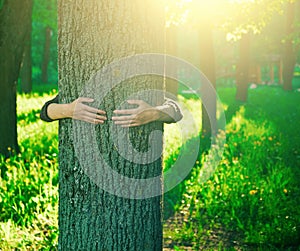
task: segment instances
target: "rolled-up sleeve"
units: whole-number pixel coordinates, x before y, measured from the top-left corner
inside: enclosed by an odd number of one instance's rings
[[[177,102],[171,99],[167,98],[165,98],[165,102],[159,108],[160,111],[165,113],[171,117],[172,119],[172,121],[165,123],[175,123],[181,120],[183,116],[181,109]]]
[[[59,95],[56,96],[56,97],[46,102],[41,109],[40,116],[41,120],[48,122],[51,122],[56,120],[51,119],[48,115],[47,110],[48,106],[53,103],[59,103]]]

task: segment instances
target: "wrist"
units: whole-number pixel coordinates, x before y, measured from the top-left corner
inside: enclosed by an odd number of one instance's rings
[[[62,117],[67,118],[71,118],[73,117],[74,107],[73,103],[69,103],[67,104],[63,104],[62,107]]]

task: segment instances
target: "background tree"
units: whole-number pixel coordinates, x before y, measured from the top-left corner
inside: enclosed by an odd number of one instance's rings
[[[60,0],[58,5],[59,27],[59,90],[61,102],[69,102],[77,98],[85,83],[97,70],[117,59],[138,53],[153,52],[163,52],[164,23],[163,12],[163,6],[159,7],[158,1],[123,0],[117,1],[92,0],[87,4],[84,0],[68,1]],[[60,232],[59,243],[59,249],[64,250],[162,250],[161,196],[138,200],[128,199],[109,194],[93,183],[83,170],[74,151],[76,141],[73,136],[72,120],[62,120],[60,126],[60,177],[59,228]],[[161,173],[161,158],[149,164],[136,164],[121,157],[118,153],[113,141],[114,133],[110,130],[109,122],[96,128],[98,145],[100,152],[111,167],[123,175],[136,178],[144,178],[156,176]],[[100,108],[107,111],[107,117],[110,119],[114,110],[133,93],[145,89],[161,89],[163,81],[144,77],[139,77],[124,82],[106,96]],[[152,123],[147,125],[130,130],[131,142],[138,151],[147,151],[149,133],[155,129],[162,129],[160,123]],[[104,81],[94,88],[105,90],[110,81]],[[122,142],[126,142],[126,135],[120,133],[117,138]],[[103,182],[113,183],[112,177],[108,176]],[[154,103],[158,101],[149,96],[147,102]],[[83,139],[89,135],[82,134]]]
[[[256,35],[262,32],[266,25],[271,21],[273,16],[281,12],[284,1],[282,0],[264,1],[234,1],[234,0],[229,3],[231,6],[230,12],[223,25],[223,29],[228,33],[228,37],[237,41],[239,41],[239,57],[236,70],[236,85],[237,83],[236,99],[240,101],[247,101],[248,92],[249,76],[251,61],[251,42],[253,35]]]
[[[26,35],[28,26],[27,24],[31,14],[30,10],[33,1],[29,0],[20,1],[14,0],[6,0],[1,2],[0,17],[0,52],[1,56],[0,65],[0,84],[1,86],[0,101],[1,110],[0,108],[0,133],[1,137],[0,146],[0,153],[1,153],[7,156],[13,151],[18,151],[16,113],[16,90],[18,78],[24,50],[24,42],[26,39]]]
[[[47,25],[45,28],[45,38],[43,54],[43,60],[41,69],[42,71],[42,81],[43,83],[47,83],[48,81],[48,67],[50,60],[51,44],[51,40],[53,33],[51,26]],[[48,10],[51,14],[51,1],[48,1],[47,3],[46,10]]]
[[[23,57],[22,61],[20,74],[21,92],[28,93],[32,92],[32,54],[31,56],[32,40],[31,38],[32,34],[32,9],[33,5],[32,3],[28,12],[29,17],[26,21],[26,31],[26,37],[24,43],[24,48]]]
[[[296,53],[294,45],[294,31],[295,21],[296,3],[294,2],[288,2],[286,5],[286,15],[285,13],[286,21],[286,25],[285,30],[286,28],[285,41],[285,49],[283,59],[284,64],[283,75],[283,79],[284,81],[283,86],[285,90],[291,90],[293,89],[292,84],[294,69],[296,62]]]
[[[33,47],[32,47],[33,81],[38,84],[45,83],[57,83],[57,5],[57,0],[51,0],[47,1],[39,0],[34,0],[33,12],[32,17],[32,41]]]
[[[243,102],[247,101],[248,86],[249,80],[249,76],[250,56],[250,34],[246,33],[247,34],[243,34],[239,42],[239,59],[237,64],[236,75],[236,89],[237,87],[236,96],[236,100],[242,101]]]

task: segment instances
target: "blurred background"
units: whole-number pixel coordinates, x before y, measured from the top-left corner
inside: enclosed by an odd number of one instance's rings
[[[191,141],[195,137],[200,137],[203,143],[196,163],[188,177],[177,187],[165,194],[164,203],[164,250],[300,250],[300,33],[300,0],[221,0],[202,1],[182,0],[165,0],[166,17],[165,42],[166,53],[186,60],[200,69],[208,78],[216,90],[221,103],[214,105],[216,119],[219,119],[219,105],[225,110],[226,126],[223,135],[226,139],[221,159],[214,174],[206,182],[202,182],[203,165],[211,149],[205,143],[211,132],[207,114],[199,99],[194,95],[198,85],[188,87],[179,82],[178,89],[172,90],[192,113],[199,126],[197,134],[191,135]],[[58,227],[57,218],[58,190],[58,123],[44,123],[39,118],[40,109],[45,102],[57,95],[58,64],[57,59],[57,0],[51,0],[0,0],[0,102],[2,108],[0,112],[0,171],[0,250],[57,250]],[[182,146],[188,147],[189,142],[181,142],[176,125],[166,125],[165,136],[164,168],[168,169],[174,164]],[[206,97],[215,101],[216,97]]]

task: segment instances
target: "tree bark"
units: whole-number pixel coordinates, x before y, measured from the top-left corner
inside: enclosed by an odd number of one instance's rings
[[[286,20],[286,34],[285,51],[283,59],[283,88],[286,90],[291,90],[293,89],[292,84],[294,69],[296,61],[296,54],[294,50],[293,44],[293,40],[292,36],[295,16],[295,2],[291,3],[289,2],[287,3]]]
[[[42,71],[42,82],[44,83],[48,83],[48,67],[50,60],[50,52],[51,44],[52,30],[50,27],[46,27],[45,30],[45,41],[44,45],[43,56]]]
[[[119,197],[105,191],[94,182],[85,170],[80,159],[75,152],[77,141],[74,137],[74,122],[68,119],[60,121],[59,134],[60,139],[59,204],[59,250],[102,250],[144,250],[162,250],[161,196],[143,199],[136,199]],[[70,102],[79,96],[86,83],[95,72],[115,60],[138,53],[155,52],[163,52],[163,8],[155,7],[158,1],[122,0],[107,1],[103,0],[92,0],[88,2],[81,0],[66,1],[60,0],[58,4],[59,27],[58,32],[59,86],[60,102]],[[136,92],[144,89],[163,89],[163,80],[154,78],[141,76],[123,82],[108,93],[99,107],[107,112],[108,121],[103,125],[92,128],[96,133],[98,156],[101,155],[112,169],[124,176],[138,179],[159,176],[162,171],[161,158],[147,164],[140,164],[128,160],[120,155],[113,139],[115,136],[125,149],[131,148],[123,145],[128,141],[125,131],[121,128],[116,135],[111,126],[112,111]],[[129,134],[130,141],[137,151],[147,151],[149,133],[154,130],[162,130],[162,123],[152,123],[147,125],[130,129]],[[111,82],[105,80],[95,83],[95,92],[105,90]],[[161,97],[151,95],[145,100],[152,104],[163,101]],[[108,175],[100,181],[107,184],[115,184],[112,176]],[[93,162],[93,154],[85,148],[87,161]],[[80,136],[85,140],[89,137],[87,133]],[[96,170],[102,170],[103,166],[99,165]],[[132,194],[140,192],[133,189]],[[116,68],[115,74],[120,74]],[[162,144],[162,138],[157,144]]]
[[[31,43],[32,23],[32,5],[31,7],[28,11],[30,12],[28,14],[30,18],[27,20],[26,24],[24,24],[27,28],[26,37],[24,45],[24,50],[23,57],[20,74],[21,88],[21,92],[26,93],[30,93],[32,90],[32,66],[31,49],[32,43]]]
[[[0,97],[0,139],[1,137],[0,146],[0,152],[6,156],[19,151],[17,139],[17,128],[16,105],[16,92],[17,80],[19,75],[23,52],[25,39],[27,30],[25,25],[30,17],[30,10],[32,7],[32,0],[26,0],[21,1],[13,0],[7,0],[3,2],[0,12],[0,53],[1,57],[0,64],[0,84],[1,88]]]
[[[248,33],[243,35],[240,41],[239,58],[239,59],[236,72],[236,89],[237,87],[236,96],[236,100],[243,101],[241,102],[245,102],[247,101],[248,91],[249,71],[250,61],[250,36]]]

